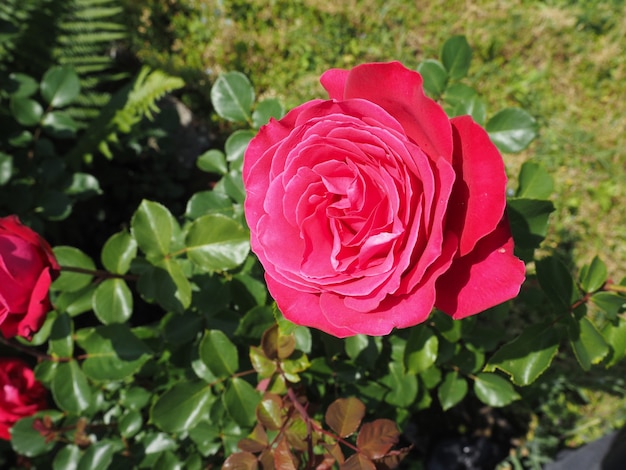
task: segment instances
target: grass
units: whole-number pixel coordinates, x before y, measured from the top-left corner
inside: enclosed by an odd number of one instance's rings
[[[412,69],[423,59],[436,57],[442,43],[453,34],[464,34],[475,51],[468,82],[487,100],[489,114],[507,106],[522,106],[538,119],[541,127],[538,139],[523,153],[504,157],[513,182],[521,163],[529,158],[541,162],[555,178],[554,202],[557,208],[543,249],[560,252],[582,264],[597,254],[607,263],[611,278],[618,282],[626,273],[626,107],[626,3],[622,0],[549,0],[543,1],[517,0],[434,1],[416,0],[301,0],[296,2],[288,0],[198,0],[170,1],[144,0],[134,3],[137,37],[134,47],[141,60],[166,67],[172,72],[191,78],[206,96],[211,82],[221,71],[240,70],[250,77],[261,96],[277,96],[290,108],[307,100],[326,96],[317,79],[324,70],[334,67],[351,67],[361,62],[399,60]],[[623,394],[591,390],[577,408],[572,429],[579,429],[566,439],[574,445],[599,436],[607,429],[598,423],[597,416],[612,416],[607,410],[626,408]],[[201,112],[204,102],[197,102],[196,110]]]

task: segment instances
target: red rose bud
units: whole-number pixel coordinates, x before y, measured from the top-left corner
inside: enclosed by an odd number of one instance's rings
[[[0,358],[0,439],[10,440],[10,429],[14,423],[23,418],[31,416],[38,411],[47,409],[47,391],[35,378],[33,371],[24,363],[20,360],[8,358]]]
[[[250,143],[245,153],[243,175],[246,192],[245,213],[251,232],[251,245],[265,269],[268,287],[284,316],[295,323],[314,327],[339,337],[361,334],[386,335],[394,328],[410,327],[426,320],[434,305],[456,319],[472,315],[517,296],[525,275],[525,265],[513,255],[513,242],[505,214],[506,178],[503,160],[484,129],[466,115],[449,119],[441,107],[423,93],[422,76],[397,63],[368,63],[349,70],[332,69],[323,74],[321,81],[332,99],[311,101],[292,110],[281,121],[271,120]]]
[[[22,224],[16,216],[0,217],[0,332],[7,338],[21,336],[29,339],[42,326],[47,312],[51,311],[51,304],[49,298],[49,288],[52,281],[58,276],[60,268],[48,243],[34,231]]]

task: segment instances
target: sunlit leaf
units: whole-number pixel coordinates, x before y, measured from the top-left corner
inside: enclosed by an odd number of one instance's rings
[[[485,372],[477,374],[474,378],[474,391],[479,399],[486,404],[495,407],[500,407],[505,406],[520,398],[519,394],[515,390],[512,384],[504,378],[494,373]]]
[[[395,422],[388,419],[377,419],[375,421],[363,424],[358,434],[356,443],[359,450],[361,452],[371,459],[377,459],[383,457],[399,441],[400,433]]]
[[[325,420],[328,425],[335,433],[341,437],[347,437],[354,433],[358,428],[365,414],[365,406],[359,399],[352,397],[347,398],[341,398],[334,401],[327,409],[325,416]]]

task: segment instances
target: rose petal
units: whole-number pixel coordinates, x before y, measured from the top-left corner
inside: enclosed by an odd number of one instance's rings
[[[451,197],[447,215],[448,229],[460,235],[460,256],[464,256],[471,251],[479,240],[494,230],[502,218],[506,203],[506,175],[502,157],[484,129],[474,122],[470,116],[461,116],[451,120],[454,139],[454,167],[457,174],[457,180]]]
[[[525,275],[525,266],[523,262],[513,255],[513,242],[506,217],[500,223],[494,232],[483,238],[471,253],[463,257],[455,259],[453,264],[447,272],[441,276],[437,283],[437,298],[434,306],[456,319],[460,319],[480,312],[513,298],[518,294]]]
[[[331,97],[339,97],[340,84],[344,83],[344,92],[340,99],[362,98],[378,104],[401,123],[407,134],[415,143],[433,159],[443,158],[452,162],[452,139],[449,119],[443,110],[436,102],[425,96],[422,85],[423,81],[419,74],[408,69],[398,62],[374,63],[359,65],[349,71],[332,69],[323,74],[320,81]]]

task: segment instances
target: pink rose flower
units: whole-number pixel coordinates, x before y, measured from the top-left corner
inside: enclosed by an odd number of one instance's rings
[[[22,361],[10,358],[0,358],[0,439],[10,440],[10,428],[20,419],[31,416],[36,412],[47,408],[47,391],[35,378],[33,371]]]
[[[49,298],[49,288],[51,283],[58,275],[60,268],[48,243],[31,229],[23,225],[16,216],[0,217],[0,332],[7,338],[18,335],[30,339],[43,323],[47,312],[51,310],[51,304]]]
[[[355,334],[386,335],[394,328],[410,327],[426,320],[434,306],[457,319],[472,315],[517,296],[525,275],[525,265],[513,255],[513,241],[505,215],[506,177],[502,158],[485,131],[467,115],[449,119],[441,107],[424,94],[421,75],[396,62],[363,64],[350,70],[331,69],[320,78],[331,100],[313,100],[294,109],[279,121],[271,120],[250,143],[244,156],[243,177],[246,190],[245,213],[251,232],[251,246],[264,267],[268,288],[286,318],[297,324],[314,327],[341,338]]]

